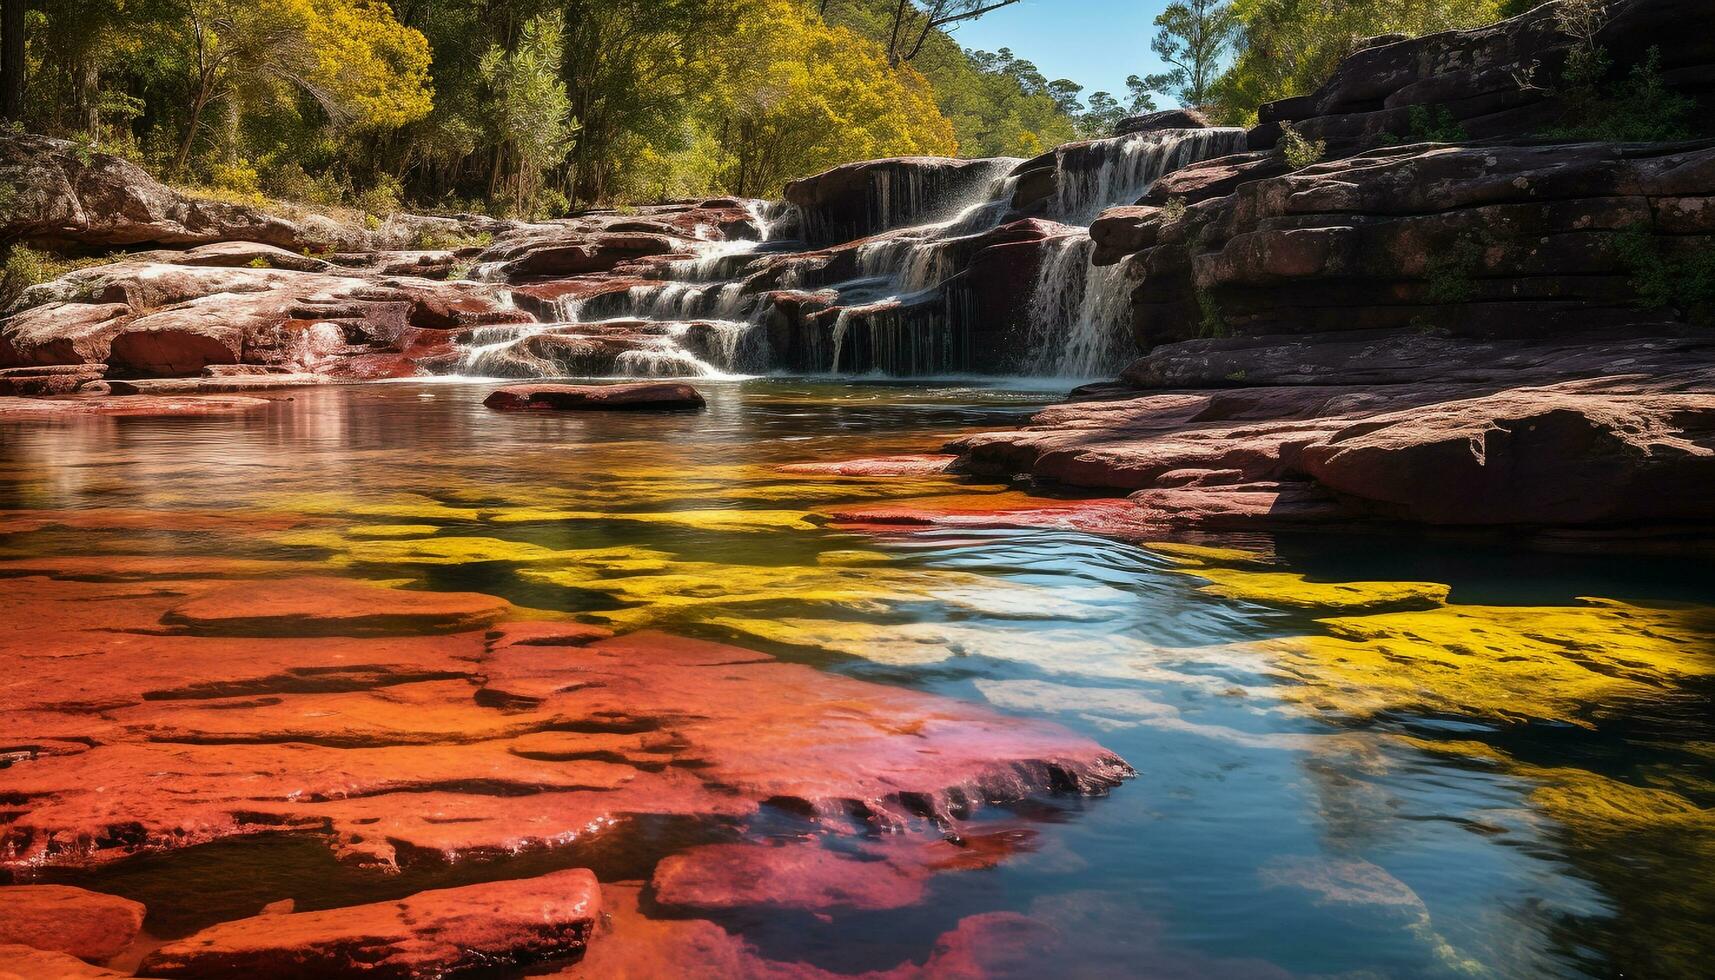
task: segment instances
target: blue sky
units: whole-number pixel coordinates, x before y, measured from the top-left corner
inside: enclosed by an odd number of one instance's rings
[[[1002,47],[1011,48],[1015,55],[1035,63],[1048,79],[1068,78],[1085,86],[1085,94],[1103,89],[1119,97],[1125,93],[1124,79],[1131,74],[1145,75],[1162,69],[1159,61],[1148,49],[1154,33],[1153,19],[1170,0],[1025,0],[959,26],[952,35],[962,46],[992,51]],[[1157,96],[1157,102],[1165,106],[1170,102]]]

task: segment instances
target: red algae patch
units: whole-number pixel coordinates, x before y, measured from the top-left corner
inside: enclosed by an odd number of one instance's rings
[[[78,398],[42,398],[0,397],[0,421],[45,421],[94,416],[160,418],[164,417],[232,415],[260,411],[273,404],[272,400],[240,396],[164,396],[136,395],[132,396]]]
[[[15,944],[67,954],[85,960],[105,962],[129,946],[140,931],[146,908],[135,901],[62,885],[22,885],[0,888],[0,944]]]
[[[315,576],[226,586],[174,605],[162,617],[162,623],[200,633],[285,636],[366,635],[408,632],[460,632],[498,621],[510,607],[504,600],[473,593],[451,593],[401,590],[335,578]]]
[[[904,454],[898,455],[824,462],[786,464],[777,467],[779,472],[800,475],[865,476],[929,476],[943,474],[958,457],[947,454]]]
[[[583,949],[600,909],[600,890],[592,873],[578,868],[533,878],[419,892],[401,900],[302,913],[269,914],[223,923],[157,949],[142,961],[140,973],[148,976],[182,978],[245,976],[258,979],[303,977],[441,977],[574,955]]]
[[[950,827],[975,808],[1046,792],[1102,793],[1132,773],[1125,763],[1096,743],[1051,724],[1008,718],[987,707],[821,672],[743,648],[658,633],[618,635],[572,623],[509,622],[429,635],[464,619],[488,620],[506,605],[487,596],[403,591],[353,581],[296,577],[247,581],[180,579],[109,583],[27,576],[6,580],[23,614],[0,628],[0,652],[16,669],[0,693],[0,729],[10,733],[0,790],[11,802],[0,830],[0,866],[80,866],[266,831],[313,833],[351,864],[383,867],[578,845],[596,835],[624,832],[634,818],[673,817],[731,825],[770,806],[881,830],[920,825],[925,816]],[[336,629],[367,635],[282,636]],[[200,632],[163,632],[162,621]]]

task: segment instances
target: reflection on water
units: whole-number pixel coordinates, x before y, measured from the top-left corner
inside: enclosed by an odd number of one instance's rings
[[[994,869],[934,878],[920,909],[723,920],[767,956],[853,971],[917,960],[965,915],[1005,910],[1081,923],[1100,936],[1052,955],[1070,975],[1287,971],[1397,976],[1697,974],[1715,951],[1715,737],[1715,577],[1699,562],[1521,555],[1495,543],[1254,536],[1140,548],[1062,532],[961,531],[872,536],[826,530],[817,509],[836,503],[949,493],[952,478],[788,476],[778,464],[929,450],[959,428],[1010,425],[1052,392],[756,381],[710,388],[710,411],[696,415],[499,416],[480,407],[481,386],[401,384],[301,392],[278,410],[253,418],[91,420],[0,429],[0,557],[155,555],[255,559],[439,590],[482,592],[625,631],[649,626],[734,643],[820,668],[1058,720],[1121,753],[1142,775],[1103,800],[1043,799],[994,818],[1034,825],[1031,848]],[[239,841],[57,877],[146,898],[156,933],[176,934],[288,893],[310,908],[376,900],[446,883],[588,865],[610,880],[642,878],[660,856],[729,836],[726,830],[680,823],[636,828],[623,842],[466,869],[376,879],[292,838]]]

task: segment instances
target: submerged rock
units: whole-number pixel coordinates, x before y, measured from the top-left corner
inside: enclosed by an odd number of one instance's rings
[[[694,387],[680,383],[642,382],[599,385],[566,385],[548,384],[511,386],[495,390],[483,402],[488,408],[505,411],[628,410],[674,410],[699,409],[706,406],[706,401]]]
[[[584,948],[600,909],[600,889],[589,870],[575,869],[525,879],[419,892],[402,900],[318,911],[270,914],[219,924],[161,947],[144,959],[139,970],[147,976],[183,978],[247,976],[256,978],[325,977],[447,977],[575,955]]]
[[[132,944],[142,927],[145,911],[143,904],[123,898],[60,885],[0,886],[0,944],[16,944],[66,954],[97,963],[111,959]],[[7,967],[0,958],[0,971]]]

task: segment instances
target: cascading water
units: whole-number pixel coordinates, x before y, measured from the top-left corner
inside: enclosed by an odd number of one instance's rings
[[[1091,265],[1094,244],[1086,230],[1052,240],[1040,267],[1030,300],[1032,341],[1028,367],[1029,373],[1074,378],[1112,377],[1136,354],[1130,335],[1130,296],[1137,283],[1127,275],[1125,263],[1107,266]],[[1097,141],[1060,152],[1060,174],[1051,210],[1062,222],[1085,227],[1106,208],[1136,201],[1162,176],[1195,162],[1242,151],[1247,143],[1243,129],[1213,128],[1201,130],[1156,132]]]
[[[979,341],[986,329],[984,293],[964,276],[977,239],[1013,217],[1019,160],[997,160],[963,168],[959,181],[909,169],[872,174],[867,219],[881,232],[859,243],[810,252],[790,235],[829,235],[827,220],[779,205],[745,201],[755,238],[723,240],[713,225],[697,226],[680,253],[641,272],[652,281],[596,290],[589,299],[532,300],[530,307],[547,322],[471,328],[462,336],[458,369],[463,373],[512,376],[589,375],[715,377],[780,369],[913,375],[968,372],[976,363],[1001,364],[1005,351]],[[1123,267],[1092,267],[1093,244],[1085,231],[1040,241],[1042,263],[1031,287],[1028,356],[1011,367],[1039,375],[1090,377],[1110,374],[1125,363],[1129,347],[1129,281]],[[1134,202],[1162,175],[1193,162],[1243,149],[1244,130],[1213,129],[1142,134],[1063,147],[1054,157],[1054,189],[1045,206],[1050,218],[1083,226],[1108,206]],[[775,315],[782,301],[794,312]],[[484,268],[485,279],[503,274]]]

